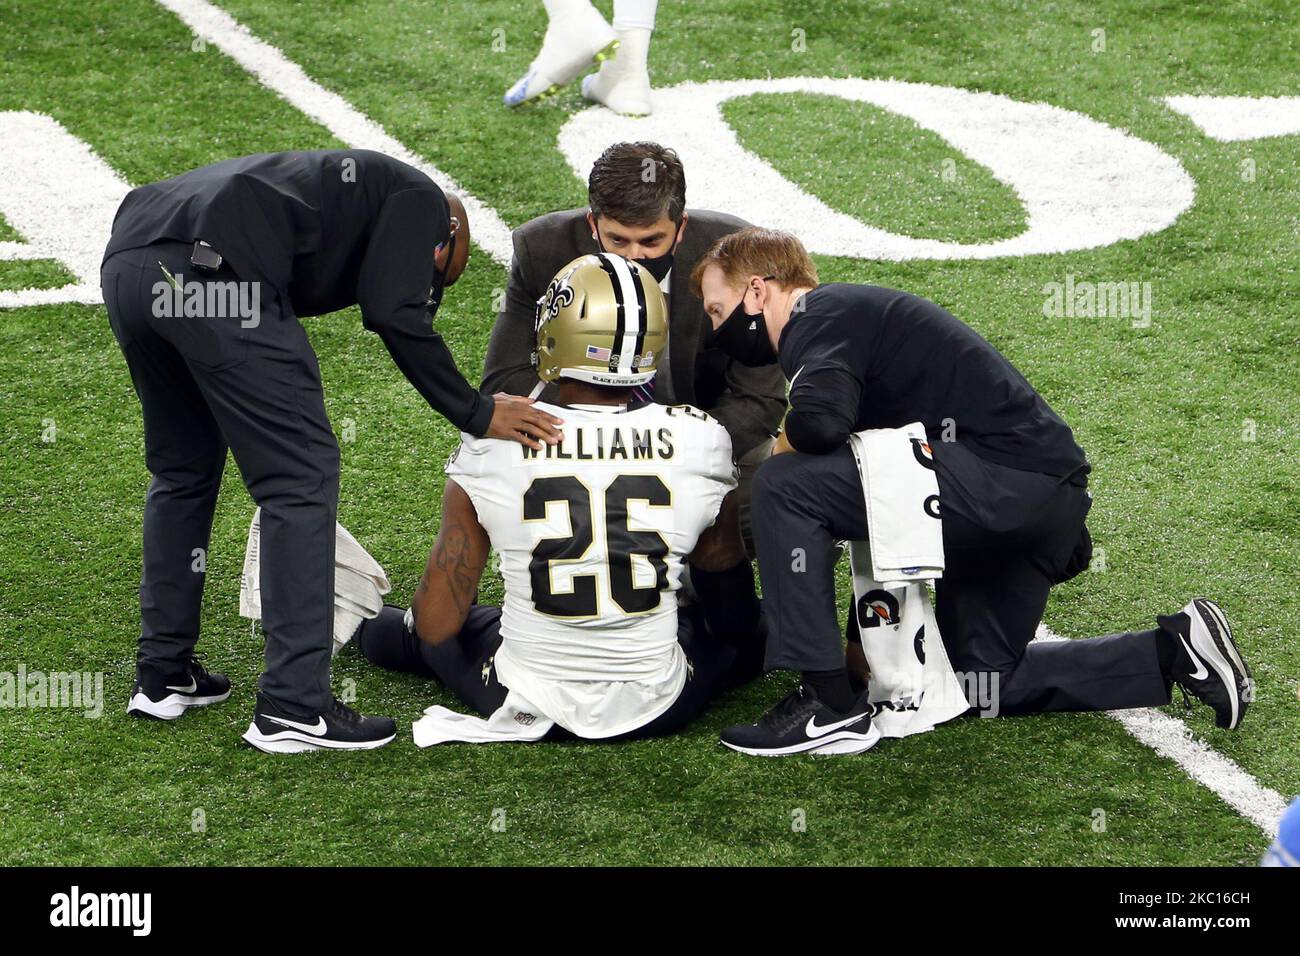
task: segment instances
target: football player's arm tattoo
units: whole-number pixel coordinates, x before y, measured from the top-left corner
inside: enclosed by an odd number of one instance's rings
[[[444,494],[441,525],[412,604],[417,634],[426,643],[437,645],[455,636],[461,629],[475,600],[478,586],[489,555],[490,545],[488,535],[479,522],[472,502],[467,493],[454,480],[448,479]]]

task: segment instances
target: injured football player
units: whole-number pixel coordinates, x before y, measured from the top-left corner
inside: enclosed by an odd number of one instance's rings
[[[730,435],[717,421],[695,407],[637,403],[632,390],[652,380],[667,345],[666,309],[660,287],[643,267],[604,252],[577,258],[558,273],[537,305],[535,363],[540,380],[559,383],[559,406],[538,406],[563,417],[563,441],[549,453],[520,455],[516,445],[466,435],[447,466],[441,525],[411,610],[390,606],[362,625],[356,641],[364,657],[386,668],[428,676],[448,688],[481,719],[433,706],[413,728],[417,743],[550,739],[624,740],[674,733],[702,711],[714,697],[761,672],[763,647],[753,576],[740,536]],[[491,548],[499,553],[505,591],[503,607],[477,604],[476,596]],[[678,595],[687,564],[697,603],[679,606]]]

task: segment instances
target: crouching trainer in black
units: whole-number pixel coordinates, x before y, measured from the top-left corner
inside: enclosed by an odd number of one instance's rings
[[[691,276],[715,328],[715,343],[744,363],[780,363],[791,385],[784,431],[754,480],[753,517],[768,634],[766,667],[801,671],[803,685],[753,726],[726,729],[722,742],[746,752],[770,754],[817,750],[831,728],[857,732],[861,751],[871,744],[867,701],[849,683],[836,615],[833,541],[867,538],[864,495],[848,437],[859,430],[925,424],[938,482],[946,567],[936,589],[936,615],[947,654],[968,689],[991,689],[998,714],[1117,709],[1167,704],[1174,683],[1213,708],[1219,727],[1237,728],[1251,699],[1251,677],[1220,607],[1199,597],[1149,630],[1081,640],[1031,644],[1052,587],[1087,568],[1092,548],[1085,521],[1091,502],[1086,486],[1090,466],[1069,428],[1003,355],[965,324],[935,304],[904,292],[864,285],[818,284],[814,265],[797,239],[782,232],[751,228],[721,238]],[[794,547],[803,549],[807,564],[799,570],[790,557]],[[853,749],[841,739],[831,750]]]
[[[439,532],[409,616],[395,607],[363,625],[356,639],[362,654],[379,665],[434,677],[483,717],[497,713],[511,693],[529,707],[495,723],[492,739],[578,738],[608,742],[677,732],[720,693],[759,674],[764,649],[753,577],[740,534],[740,504],[730,436],[723,425],[698,408],[638,401],[634,389],[652,380],[668,340],[663,293],[645,268],[606,252],[575,258],[552,279],[538,307],[534,357],[540,379],[558,383],[557,403],[536,406],[562,419],[562,442],[541,453],[466,435],[449,463]],[[501,609],[474,603],[491,549],[499,553],[506,594]],[[679,608],[680,582],[688,562],[698,604]]]
[[[326,411],[319,363],[300,318],[359,306],[364,327],[378,333],[400,371],[433,409],[464,431],[539,445],[539,439],[556,439],[552,421],[523,399],[482,395],[463,379],[432,321],[444,292],[464,271],[469,253],[469,222],[462,203],[418,170],[380,153],[353,150],[262,154],[228,160],[132,190],[118,209],[100,273],[109,322],[125,358],[142,410],[146,462],[152,477],[144,510],[137,677],[127,710],[133,715],[168,720],[229,697],[230,682],[195,660],[211,527],[229,448],[250,495],[261,508],[261,589],[266,661],[245,742],[266,752],[372,748],[393,739],[396,727],[389,718],[360,716],[335,698],[330,684],[336,519],[341,453]]]

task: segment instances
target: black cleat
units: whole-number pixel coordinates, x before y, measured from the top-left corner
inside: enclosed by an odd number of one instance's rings
[[[1181,650],[1169,676],[1183,689],[1185,700],[1190,693],[1215,711],[1217,727],[1234,730],[1240,725],[1253,695],[1253,678],[1234,641],[1225,615],[1216,603],[1204,598],[1195,598],[1179,614],[1159,616],[1158,620],[1162,627],[1180,643]]]
[[[880,738],[880,733],[872,724],[871,709],[865,692],[859,696],[852,709],[845,713],[834,711],[820,701],[808,686],[802,686],[780,701],[755,724],[728,727],[721,732],[721,743],[734,750],[752,755],[778,756],[800,753],[850,754],[869,750]]]
[[[344,750],[376,749],[396,739],[396,725],[392,718],[363,716],[336,698],[330,709],[309,718],[303,718],[286,713],[267,697],[259,692],[254,718],[243,738],[251,746],[268,753],[296,753],[321,749]]]
[[[178,719],[187,709],[223,702],[230,697],[231,683],[225,675],[208,671],[195,654],[184,670],[177,674],[165,677],[149,672],[138,672],[127,710],[128,715],[162,720]]]

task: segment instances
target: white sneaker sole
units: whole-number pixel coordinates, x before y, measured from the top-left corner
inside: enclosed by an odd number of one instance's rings
[[[318,750],[364,750],[377,749],[395,740],[396,734],[378,740],[357,742],[345,742],[316,737],[289,730],[271,735],[263,735],[253,722],[241,738],[251,746],[265,753],[280,754],[299,753]]]
[[[1232,708],[1229,729],[1236,729],[1240,724],[1245,710],[1241,696],[1242,688],[1249,685],[1250,673],[1236,647],[1226,617],[1217,604],[1207,599],[1196,599],[1184,609],[1191,622],[1191,645],[1197,655],[1212,667],[1229,691]],[[1217,641],[1206,620],[1213,623],[1218,633]]]
[[[168,696],[157,702],[151,700],[142,692],[135,694],[128,704],[127,711],[128,715],[149,717],[161,720],[176,720],[189,708],[206,706],[222,702],[229,698],[230,690],[220,695],[204,697],[194,697],[177,693]]]
[[[866,735],[844,731],[830,734],[824,737],[783,748],[767,749],[746,748],[723,740],[723,744],[732,750],[749,755],[774,757],[792,755],[801,753],[818,754],[852,754],[864,752],[870,749],[882,738],[879,730],[873,725]]]

